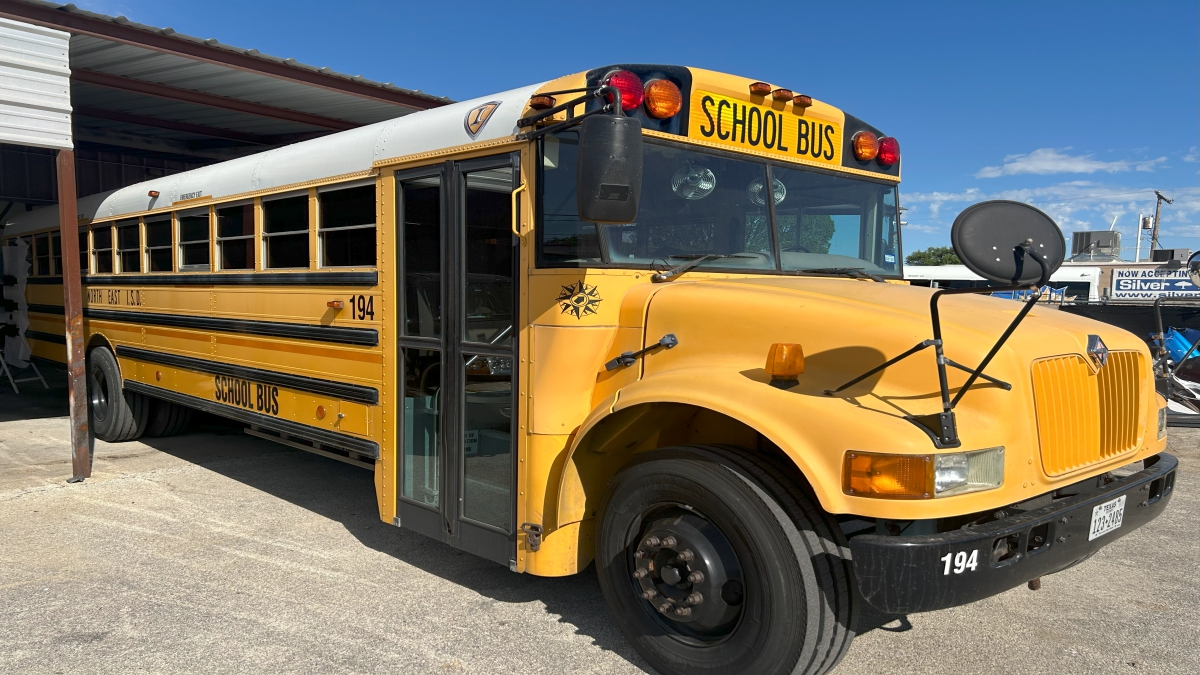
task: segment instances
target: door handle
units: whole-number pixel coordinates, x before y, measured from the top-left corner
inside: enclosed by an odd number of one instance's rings
[[[512,231],[519,239],[522,235],[520,226],[521,220],[521,215],[518,209],[519,197],[522,193],[526,191],[527,187],[527,183],[523,183],[511,193],[512,215],[513,219],[512,224]]]

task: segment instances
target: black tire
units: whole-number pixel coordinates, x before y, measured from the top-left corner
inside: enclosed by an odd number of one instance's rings
[[[105,442],[122,442],[136,439],[144,432],[149,416],[150,400],[143,394],[125,391],[116,358],[106,347],[96,347],[89,352],[87,358],[89,418],[95,437]]]
[[[179,434],[186,430],[192,418],[192,409],[175,403],[151,397],[151,407],[148,421],[144,434],[149,437],[165,437]]]
[[[716,446],[680,446],[641,455],[613,478],[604,499],[597,536],[596,565],[601,587],[615,619],[630,642],[653,667],[668,675],[729,675],[735,673],[785,673],[815,675],[829,672],[844,656],[855,633],[859,606],[848,545],[835,520],[819,509],[805,486],[784,469],[746,450]]]

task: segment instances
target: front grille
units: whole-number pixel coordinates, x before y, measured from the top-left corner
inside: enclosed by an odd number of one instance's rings
[[[1044,470],[1049,477],[1063,475],[1132,451],[1136,450],[1143,362],[1141,353],[1134,351],[1114,351],[1109,354],[1108,364],[1094,373],[1083,356],[1073,355],[1043,359],[1033,363],[1032,376],[1041,453]]]

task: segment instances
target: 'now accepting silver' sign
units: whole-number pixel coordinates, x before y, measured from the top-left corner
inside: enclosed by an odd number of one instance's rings
[[[1111,298],[1130,300],[1152,300],[1162,297],[1200,297],[1200,289],[1191,282],[1184,268],[1171,269],[1159,268],[1115,268],[1112,273]]]

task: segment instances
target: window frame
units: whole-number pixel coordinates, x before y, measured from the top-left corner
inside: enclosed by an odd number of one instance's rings
[[[309,190],[295,190],[262,196],[260,205],[262,222],[261,231],[261,241],[259,253],[262,257],[262,270],[292,270],[311,269],[311,262],[313,258],[312,244],[314,219],[314,199]],[[267,204],[279,200],[304,198],[306,202],[307,215],[305,228],[280,232],[267,232]],[[307,258],[302,266],[274,267],[269,265],[269,243],[272,238],[289,236],[298,237],[304,236],[308,253]]]
[[[49,232],[32,234],[30,241],[32,256],[31,276],[41,277],[44,276],[51,276],[52,260],[51,244]],[[45,248],[44,255],[38,251],[38,246],[44,244]],[[45,265],[46,269],[42,269],[43,265],[41,258],[45,258]]]
[[[176,244],[175,237],[174,214],[169,213],[142,217],[143,265],[144,274],[169,274],[175,270],[175,257],[174,248]],[[149,229],[151,225],[155,225],[166,222],[169,239],[168,244],[155,246],[150,245]],[[171,252],[171,264],[167,270],[151,270],[152,252],[164,249]]]
[[[141,274],[144,267],[142,249],[143,236],[141,230],[143,219],[136,217],[116,221],[112,223],[114,230],[114,239],[113,243],[115,255],[115,265],[114,269],[116,274]],[[130,228],[136,228],[137,236],[137,242],[133,248],[122,248],[120,243],[121,231]],[[126,270],[124,264],[124,253],[136,253],[139,265],[137,270]]]
[[[250,272],[262,269],[258,256],[265,251],[265,247],[259,246],[258,241],[259,228],[258,224],[259,214],[259,206],[256,199],[240,199],[235,201],[227,202],[213,205],[212,215],[215,249],[215,257],[213,261],[213,267],[218,271],[228,271],[222,264],[223,256],[223,243],[227,241],[238,241],[251,240],[253,256],[248,267],[238,268],[227,268],[233,271]],[[222,237],[220,231],[219,211],[230,208],[243,208],[247,206],[251,207],[251,233],[247,235],[239,235],[231,237]]]
[[[115,262],[115,235],[113,221],[107,221],[89,228],[90,253],[90,266],[95,274],[112,275],[116,269]],[[98,229],[107,229],[109,232],[109,248],[96,248],[95,234]],[[100,260],[100,253],[107,250],[109,261],[109,268],[107,272],[101,271]]]
[[[174,224],[176,255],[174,268],[179,272],[211,272],[213,267],[212,253],[213,231],[213,213],[210,206],[205,206],[188,210],[173,212],[172,217]],[[183,240],[182,221],[185,218],[200,216],[202,213],[207,219],[207,239]],[[196,246],[203,243],[208,251],[208,264],[184,265],[184,246]]]
[[[317,187],[317,222],[316,226],[317,242],[317,268],[322,269],[377,269],[379,265],[378,245],[379,241],[379,221],[380,192],[375,178],[329,185]],[[353,225],[324,228],[324,207],[322,196],[329,193],[353,189],[369,187],[373,190],[374,222],[367,224]],[[376,229],[374,261],[371,265],[328,265],[325,261],[325,234],[331,232],[337,233],[370,228]]]

